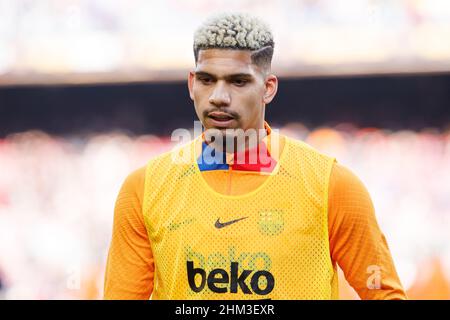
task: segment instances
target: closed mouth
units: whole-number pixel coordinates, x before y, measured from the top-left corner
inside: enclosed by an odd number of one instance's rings
[[[226,113],[218,112],[212,112],[208,114],[208,118],[209,117],[217,121],[228,121],[234,119],[234,117]]]

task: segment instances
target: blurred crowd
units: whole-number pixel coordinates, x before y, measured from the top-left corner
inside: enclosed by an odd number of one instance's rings
[[[192,1],[172,0],[120,0],[116,1],[94,0],[43,0],[39,1],[23,0],[0,0],[0,77],[0,83],[31,82],[49,81],[57,74],[56,81],[69,74],[74,82],[86,81],[86,73],[94,73],[97,81],[99,76],[106,80],[121,79],[128,76],[132,80],[147,80],[151,77],[159,78],[184,78],[185,70],[192,66],[192,34],[201,21],[209,14],[226,11],[241,11],[264,17],[272,26],[277,43],[274,64],[278,74],[286,76],[306,72],[314,74],[353,73],[363,70],[373,72],[388,71],[393,72],[412,71],[449,70],[450,44],[442,39],[450,39],[450,3],[446,0],[272,0],[257,1],[201,0]]]
[[[97,299],[102,297],[104,271],[112,227],[114,202],[122,182],[130,172],[145,164],[150,158],[172,148],[171,137],[145,136],[132,136],[118,132],[81,137],[54,137],[38,131],[29,131],[8,136],[0,141],[0,299]],[[358,128],[345,124],[329,127],[311,129],[299,123],[293,123],[280,128],[282,133],[303,140],[324,152],[335,157],[359,176],[371,193],[379,223],[387,238],[400,277],[411,299],[450,299],[450,133],[430,129],[419,132],[407,131],[389,131],[372,128]],[[358,298],[343,278],[340,287],[342,299]]]

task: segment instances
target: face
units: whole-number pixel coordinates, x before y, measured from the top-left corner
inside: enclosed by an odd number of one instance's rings
[[[268,74],[258,66],[252,63],[251,56],[251,51],[222,49],[200,50],[196,67],[189,75],[188,85],[191,98],[194,102],[196,113],[205,128],[210,129],[260,129],[264,128],[265,105],[269,103],[276,94],[277,86],[277,79],[273,74]]]

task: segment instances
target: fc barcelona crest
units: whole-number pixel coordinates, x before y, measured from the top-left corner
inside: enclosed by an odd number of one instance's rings
[[[283,211],[279,210],[265,210],[259,212],[259,219],[258,226],[259,230],[262,234],[271,236],[278,235],[282,232],[284,228],[284,224]]]

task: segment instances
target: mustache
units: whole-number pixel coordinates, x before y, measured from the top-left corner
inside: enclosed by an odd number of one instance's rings
[[[232,117],[236,120],[238,120],[240,117],[241,116],[237,113],[231,110],[227,110],[212,108],[210,109],[206,109],[208,110],[203,111],[203,117],[208,117],[210,113],[215,112],[221,112],[226,114]]]

